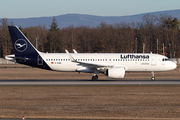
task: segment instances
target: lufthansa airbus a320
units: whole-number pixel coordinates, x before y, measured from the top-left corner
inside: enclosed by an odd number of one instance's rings
[[[174,70],[177,66],[174,62],[170,61],[167,57],[162,55],[149,53],[94,53],[78,53],[74,50],[73,49],[74,53],[70,53],[66,50],[65,49],[66,53],[43,53],[37,50],[19,29],[18,27],[14,26],[8,26],[14,51],[15,54],[11,55],[8,55],[5,57],[7,60],[14,61],[21,64],[27,65],[44,69],[56,71],[71,72],[79,72],[94,73],[93,77],[92,75],[92,80],[99,80],[97,74],[102,73],[110,78],[124,78],[126,72],[151,72],[152,76],[150,79],[155,80],[154,72]]]

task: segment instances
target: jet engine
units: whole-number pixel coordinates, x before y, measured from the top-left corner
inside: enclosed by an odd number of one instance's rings
[[[114,67],[112,68],[108,68],[106,71],[105,75],[106,75],[110,78],[124,78],[125,76],[125,67]]]

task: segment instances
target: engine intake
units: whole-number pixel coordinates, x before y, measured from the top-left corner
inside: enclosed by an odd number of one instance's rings
[[[123,67],[112,67],[114,68],[109,68],[106,70],[106,74],[104,75],[106,75],[110,78],[124,78],[125,76],[125,68]]]

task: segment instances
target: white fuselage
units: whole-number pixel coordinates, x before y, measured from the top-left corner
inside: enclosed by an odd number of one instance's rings
[[[112,67],[119,66],[123,66],[125,67],[125,71],[135,71],[133,72],[140,71],[166,71],[171,70],[176,68],[176,64],[174,62],[168,61],[170,60],[166,57],[162,55],[156,54],[147,54],[123,53],[77,53],[78,54],[74,53],[71,54],[77,61],[82,62],[88,64],[106,65],[107,66],[106,69],[109,66],[114,66]],[[79,65],[79,63],[71,62],[71,61],[67,54],[63,53],[40,53],[41,56],[44,60],[50,67],[52,70],[59,71],[67,71],[86,72],[93,72],[93,66],[87,67],[87,65],[83,67],[82,65]],[[99,70],[103,72],[103,69],[99,69]]]

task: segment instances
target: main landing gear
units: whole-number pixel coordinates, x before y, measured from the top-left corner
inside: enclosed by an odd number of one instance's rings
[[[99,73],[99,71],[98,70],[94,70],[94,76],[92,76],[92,81],[97,81],[98,79],[97,73],[98,75]]]
[[[154,72],[151,72],[152,78],[151,76],[151,80],[153,80],[154,82],[155,78]]]
[[[98,80],[98,76],[95,74],[96,75],[92,76],[92,81],[97,81]]]

